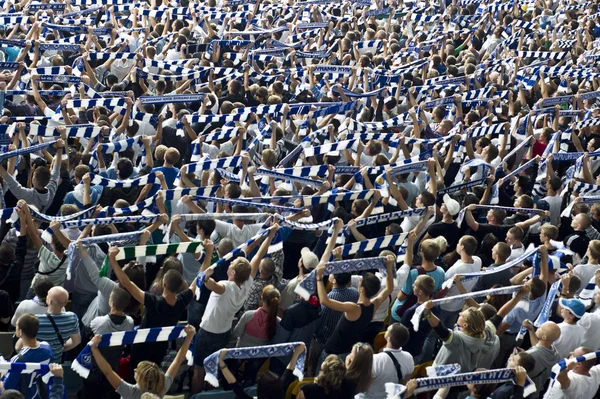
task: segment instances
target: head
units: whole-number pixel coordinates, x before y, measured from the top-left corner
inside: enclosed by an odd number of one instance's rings
[[[589,258],[595,260],[593,261],[597,261],[600,260],[600,240],[593,240],[589,242],[587,254]]]
[[[166,165],[172,166],[178,163],[180,158],[180,154],[178,150],[175,148],[170,147],[165,153],[164,160],[164,161]]]
[[[583,213],[578,213],[572,220],[571,227],[576,231],[585,231],[591,224],[591,219],[587,214]]]
[[[264,280],[269,280],[273,275],[275,271],[275,264],[272,258],[263,258],[260,263],[259,268],[260,278]]]
[[[522,366],[529,374],[535,366],[535,359],[528,353],[523,351],[510,356],[508,361],[507,368],[513,368],[517,366]]]
[[[258,378],[257,383],[257,397],[261,399],[279,399],[284,397],[285,393],[282,381],[278,375],[270,371],[267,371]]]
[[[547,223],[543,225],[542,224],[540,231],[540,239],[542,242],[546,242],[550,240],[555,240],[558,238],[558,234],[559,232],[557,227],[548,223]]]
[[[582,362],[578,362],[573,370],[575,373],[580,374],[587,375],[590,369],[596,365],[596,358],[590,360]],[[593,352],[593,350],[589,348],[585,347],[578,347],[572,354],[569,358],[576,358],[587,354]]]
[[[355,343],[350,353],[346,358],[346,378],[350,380],[358,381],[356,392],[364,392],[370,384],[372,376],[373,354],[373,349],[369,344],[363,343]]]
[[[137,369],[134,369],[134,378],[139,387],[143,390],[162,396],[164,390],[165,376],[158,365],[149,361],[143,361],[138,364]]]
[[[236,258],[231,264],[228,269],[227,273],[229,281],[233,281],[239,286],[245,283],[250,277],[251,269],[250,263],[247,259],[243,258]]]
[[[570,324],[574,324],[578,322],[581,317],[585,314],[585,304],[581,300],[574,298],[569,299],[565,298],[561,298],[559,302],[560,304],[560,315],[566,323]]]
[[[339,358],[337,355],[329,355],[321,365],[321,369],[319,375],[315,379],[315,383],[324,388],[328,392],[332,392],[338,390],[345,376],[346,372],[345,365]]]
[[[409,330],[405,326],[400,323],[392,323],[387,329],[384,335],[388,347],[392,349],[399,349],[406,345],[409,339]]]
[[[68,301],[68,292],[62,287],[52,287],[48,292],[46,301],[50,310],[55,311],[60,311],[64,307],[65,307]]]
[[[163,292],[175,294],[179,293],[184,283],[183,275],[177,270],[171,269],[166,272],[163,277],[162,282]]]
[[[506,211],[499,209],[490,209],[487,214],[486,218],[490,224],[497,225],[501,224],[504,220],[506,216]]]
[[[482,338],[485,333],[485,318],[483,314],[479,309],[473,308],[469,308],[460,312],[457,324],[460,328],[461,332],[475,338]]]
[[[131,298],[130,294],[124,289],[119,287],[115,287],[111,292],[109,299],[109,305],[112,310],[119,312],[124,312],[128,306],[130,302]]]
[[[492,252],[492,257],[495,263],[497,264],[501,264],[505,263],[508,258],[509,258],[511,254],[511,249],[510,247],[507,243],[499,242],[493,247]]]
[[[364,294],[367,298],[371,298],[375,296],[379,291],[381,287],[381,282],[378,277],[371,273],[365,273],[359,285],[359,293]]]
[[[261,296],[262,308],[267,311],[268,315],[267,324],[267,331],[269,339],[271,339],[274,337],[277,327],[277,314],[279,306],[280,300],[280,292],[272,285],[268,285],[263,288],[262,294]]]
[[[16,257],[15,252],[15,248],[11,245],[6,242],[0,245],[0,265],[5,267],[9,267],[15,260]]]
[[[433,278],[425,274],[417,277],[417,278],[413,284],[413,292],[417,298],[423,298],[427,299],[431,297],[435,289],[435,282]]]
[[[334,287],[341,288],[348,287],[351,281],[351,274],[349,273],[337,273],[339,274],[332,275],[332,281],[334,285]]]
[[[439,257],[441,252],[438,244],[435,240],[431,239],[427,239],[422,242],[420,248],[421,255],[424,261],[433,262]]]
[[[51,172],[46,166],[41,166],[36,168],[33,174],[32,179],[32,184],[35,188],[40,189],[44,189],[50,181],[51,177]]]
[[[474,237],[469,235],[464,235],[459,241],[457,248],[457,252],[461,255],[473,256],[477,249],[477,241]]]
[[[36,339],[39,327],[39,319],[35,315],[31,314],[23,314],[18,318],[16,325],[16,336],[20,338],[24,338],[32,340]]]
[[[537,339],[549,343],[553,343],[560,338],[561,331],[557,324],[551,321],[543,323],[535,332]]]
[[[49,290],[54,287],[52,280],[47,276],[39,276],[35,282],[33,287],[35,295],[44,303],[46,303],[46,300]]]
[[[524,236],[524,232],[523,231],[520,227],[516,226],[509,229],[506,236],[506,243],[511,246],[516,247],[514,246],[519,247],[521,246],[521,242]]]
[[[228,238],[223,238],[225,239],[220,240],[218,245],[217,248],[217,252],[220,258],[221,258],[232,251],[235,247],[235,246],[232,240]]]

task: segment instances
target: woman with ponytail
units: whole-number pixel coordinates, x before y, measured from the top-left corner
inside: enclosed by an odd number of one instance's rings
[[[261,305],[258,309],[245,312],[241,317],[233,332],[234,337],[238,338],[237,347],[243,347],[267,345],[271,343],[271,341],[277,330],[279,319],[277,315],[280,299],[280,293],[273,285],[269,285],[263,288],[261,299]]]
[[[244,347],[268,345],[270,344],[277,330],[280,319],[277,315],[280,301],[280,292],[272,285],[268,285],[263,288],[260,302],[261,306],[258,309],[246,311],[241,317],[233,332],[234,337],[238,338],[237,347]],[[246,362],[244,377],[246,383],[254,384],[258,372],[266,359],[253,359]]]

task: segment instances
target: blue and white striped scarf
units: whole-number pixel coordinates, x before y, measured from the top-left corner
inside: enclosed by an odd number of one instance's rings
[[[110,188],[123,188],[143,186],[149,184],[160,184],[155,172],[150,173],[150,174],[133,179],[122,180],[118,180],[110,179],[94,173],[90,173],[91,178],[90,183],[92,184]],[[83,185],[83,182],[79,183]]]
[[[550,379],[550,383],[546,392],[544,396],[544,399],[550,398],[550,393],[552,392],[553,388],[557,381],[556,380],[557,376],[564,370],[567,368],[567,361],[584,362],[589,360],[598,359],[600,356],[600,350],[595,352],[591,352],[581,356],[576,357],[576,358],[571,360],[567,359],[562,359],[555,365],[552,368]]]
[[[28,154],[40,151],[54,145],[57,141],[51,141],[51,142],[34,145],[28,147],[15,150],[7,152],[0,154],[0,161],[17,156],[22,155]]]
[[[293,353],[297,347],[303,342],[293,342],[289,343],[239,348],[232,348],[228,349],[224,359],[247,359],[270,358],[285,356]],[[218,370],[219,360],[221,349],[208,356],[204,361],[204,366],[206,373],[205,380],[215,387],[218,387]],[[304,374],[304,369],[306,354],[304,351],[298,358],[293,373],[297,377],[302,381]]]
[[[474,292],[432,300],[432,302],[438,305],[459,301],[463,301],[468,298],[483,297],[490,295],[500,295],[518,292],[523,285],[514,286],[491,289]],[[425,308],[424,304],[417,307],[411,321],[414,330],[418,331],[421,318]]]
[[[385,257],[374,257],[372,258],[365,258],[328,262],[327,267],[324,272],[324,275],[347,273],[360,270],[385,269]],[[312,270],[296,287],[294,292],[302,297],[306,300],[317,290],[316,271]]]
[[[506,368],[502,369],[498,369],[455,374],[438,377],[416,378],[417,387],[414,393],[417,394],[427,391],[431,391],[458,386],[464,386],[468,384],[498,384],[503,382],[512,381],[515,383],[515,370],[511,368]],[[407,389],[404,385],[390,383],[386,383],[385,387],[388,398],[397,399],[404,399]],[[528,378],[525,388],[524,397],[528,396],[536,390],[535,384]]]
[[[27,374],[33,374],[41,376],[43,381],[47,384],[52,376],[49,368],[49,364],[39,363],[33,363],[11,362],[0,361],[0,373],[4,376],[3,380],[7,378],[10,373],[14,373],[18,375]],[[0,360],[4,360],[1,355]]]
[[[108,333],[101,335],[102,338],[97,347],[111,347],[129,345],[143,343],[172,341],[186,336],[184,326],[175,326],[173,327],[160,327]],[[92,368],[92,352],[89,342],[73,362],[71,368],[84,379],[87,379]],[[189,365],[193,364],[193,349],[190,347],[186,356]]]
[[[488,209],[503,210],[507,212],[518,212],[530,214],[536,214],[543,213],[545,210],[537,209],[527,208],[505,207],[493,205],[477,205],[475,209]],[[461,226],[466,210],[466,208],[460,211],[456,219],[456,221],[459,227]]]

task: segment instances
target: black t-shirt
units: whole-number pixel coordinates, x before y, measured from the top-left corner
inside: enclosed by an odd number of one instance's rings
[[[488,234],[493,234],[500,242],[504,242],[506,238],[506,228],[501,226],[497,226],[485,223],[479,225],[477,232],[475,232],[475,238],[481,243],[484,237]]]
[[[176,325],[182,312],[184,311],[193,298],[192,290],[188,289],[176,295],[178,296],[174,306],[169,305],[163,297],[154,295],[148,292],[145,292],[144,301],[144,315],[140,328],[147,328],[171,326]]]
[[[14,312],[13,304],[9,295],[6,291],[0,289],[0,319],[5,318],[11,318]],[[9,323],[3,324],[5,323],[0,322],[0,331],[8,331]]]
[[[316,384],[313,383],[304,385],[300,389],[303,393],[305,398],[316,399],[338,399],[342,397],[340,391],[327,392],[324,388]]]
[[[400,323],[406,327],[409,331],[409,341],[402,348],[414,357],[421,354],[425,340],[431,330],[431,326],[426,317],[422,317],[419,323],[419,333],[415,332],[411,320],[417,308],[422,304],[417,303],[405,311],[401,319]],[[441,309],[436,305],[431,311],[438,318]]]
[[[460,238],[460,229],[456,222],[448,223],[441,221],[430,226],[428,230],[428,235],[432,238],[442,236],[446,239],[448,243],[448,247],[447,252],[451,252],[455,250],[457,245]]]

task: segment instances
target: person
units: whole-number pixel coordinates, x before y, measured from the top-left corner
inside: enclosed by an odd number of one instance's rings
[[[203,365],[204,359],[217,350],[224,348],[229,340],[232,321],[234,316],[242,306],[247,297],[260,263],[278,229],[278,224],[274,224],[271,228],[268,235],[253,258],[251,262],[244,258],[238,258],[227,268],[228,280],[217,282],[211,279],[216,266],[208,267],[208,261],[203,264],[201,271],[205,273],[204,284],[212,293],[208,303],[197,334],[196,341],[205,343],[195,347],[194,360],[194,373],[191,392],[196,393],[202,390],[203,386],[205,373]]]
[[[373,356],[373,366],[371,383],[366,392],[357,394],[357,399],[382,399],[387,398],[385,387],[385,383],[390,383],[403,384],[412,375],[414,368],[414,360],[410,353],[403,350],[403,347],[410,348],[407,344],[409,339],[409,332],[407,328],[401,324],[397,323],[393,323],[387,329],[384,336],[386,344],[382,352]]]
[[[345,365],[337,355],[329,355],[321,364],[319,373],[314,382],[301,386],[297,398],[300,399],[326,399],[331,398],[338,399],[342,398],[341,386],[345,377],[346,371]]]
[[[79,328],[79,320],[75,314],[64,309],[68,301],[68,293],[63,287],[54,287],[49,290],[47,298],[48,309],[47,313],[35,315],[39,320],[38,340],[48,342],[52,349],[54,359],[62,363],[63,356],[63,352],[68,351],[78,346],[81,341],[81,336]],[[23,344],[21,340],[18,340],[14,348],[20,350]]]
[[[533,398],[538,398],[543,390],[545,384],[550,376],[552,366],[556,364],[561,359],[554,345],[561,335],[561,329],[553,322],[549,321],[544,323],[535,331],[533,325],[530,321],[525,321],[524,326],[528,329],[532,347],[525,352],[531,355],[534,360],[535,364],[534,368],[529,374],[536,387],[536,391],[533,395]]]
[[[595,272],[600,269],[599,260],[600,262],[600,240],[592,240],[589,244],[586,254],[587,260],[587,264],[580,264],[576,265],[573,269],[573,274],[577,276],[582,282],[581,288],[574,293],[579,295],[587,283],[591,281],[594,277]]]
[[[27,250],[27,228],[22,228],[19,232],[16,248],[12,247],[10,244],[4,243],[0,246],[0,290],[7,292],[13,304],[17,302],[20,295],[20,278],[23,267],[25,257]],[[27,226],[25,211],[18,207],[16,208],[22,226]]]
[[[559,312],[564,321],[558,325],[561,331],[560,337],[554,344],[560,358],[566,358],[575,349],[580,346],[583,341],[585,330],[583,326],[578,323],[585,313],[585,305],[581,300],[574,298],[570,299],[564,298],[559,299]]]
[[[110,311],[108,315],[98,317],[92,320],[90,327],[94,335],[101,335],[114,332],[129,331],[134,329],[134,320],[129,316],[124,314],[124,310],[128,307],[131,297],[127,291],[115,286],[109,298]],[[111,395],[110,385],[104,375],[98,367],[96,362],[92,362],[92,368],[88,377],[84,380],[82,394],[85,398],[94,398],[101,399]],[[123,350],[121,347],[105,347],[99,349],[105,359],[114,371],[118,370]]]
[[[442,340],[443,344],[434,361],[434,365],[439,364],[451,364],[456,363],[460,365],[463,372],[469,372],[477,369],[485,357],[494,351],[495,344],[487,340],[485,335],[486,325],[485,317],[480,309],[472,308],[468,308],[460,313],[457,323],[459,330],[455,331],[448,329],[431,311],[435,305],[431,300],[425,303],[426,312],[424,316]]]
[[[65,142],[62,138],[55,141],[56,151],[53,166],[51,172],[47,167],[43,166],[35,168],[31,180],[32,188],[24,188],[12,175],[13,171],[10,166],[6,169],[0,164],[0,175],[4,180],[7,187],[15,197],[34,207],[40,212],[44,212],[51,204],[58,187],[58,182],[62,160],[63,150],[65,146]],[[65,130],[63,126],[59,131],[64,133]]]
[[[281,377],[274,373],[269,371],[259,377],[257,381],[256,397],[259,399],[284,399],[287,390],[289,386],[295,379],[293,372],[296,366],[297,359],[307,348],[301,343],[296,348],[291,357],[287,367]],[[229,369],[227,363],[223,360],[227,353],[227,349],[221,349],[219,356],[219,368],[228,384],[231,386],[236,398],[237,399],[251,399],[254,398],[245,392],[233,373]]]
[[[431,299],[435,285],[434,279],[426,275],[419,275],[413,284],[413,293],[417,298],[417,302],[404,313],[400,322],[404,327],[408,329],[408,342],[402,346],[406,347],[406,351],[411,354],[414,358],[419,358],[423,349],[424,344],[427,337],[431,331],[431,327],[427,320],[422,319],[419,323],[419,332],[416,334],[411,320],[417,308]],[[434,314],[439,315],[439,307],[433,307]]]
[[[120,250],[118,247],[110,247],[108,255],[108,259],[114,272],[123,288],[127,290],[133,299],[144,304],[144,314],[140,328],[146,328],[172,326],[176,325],[180,316],[193,298],[195,289],[195,284],[183,292],[178,292],[183,283],[182,274],[174,270],[169,270],[163,277],[163,292],[160,297],[144,291],[135,285],[124,272],[116,260],[116,257]],[[142,361],[149,359],[155,363],[160,363],[165,355],[168,347],[168,342],[135,344],[132,349],[132,359],[131,363],[132,371]]]
[[[47,342],[38,341],[37,337],[40,323],[37,317],[32,314],[23,314],[17,321],[16,330],[15,334],[22,343],[21,347],[17,354],[10,359],[11,362],[48,364],[54,361],[52,349]],[[40,376],[35,374],[20,374],[9,371],[5,376],[3,383],[5,389],[13,389],[18,390],[24,393],[26,399],[42,399],[46,390]]]
[[[261,262],[259,268],[259,276],[254,281],[244,305],[244,311],[254,310],[258,308],[262,291],[263,291],[264,287],[271,285],[278,286],[278,281],[275,275],[275,262],[270,258],[264,258]]]
[[[267,285],[263,290],[261,300],[262,305],[259,309],[246,311],[240,318],[237,324],[233,330],[233,337],[237,339],[236,347],[246,347],[267,345],[270,344],[276,333],[280,320],[277,315],[280,295],[278,290],[273,285]],[[256,376],[265,359],[252,359],[246,362],[244,373],[245,381],[254,382]]]
[[[556,383],[549,387],[547,395],[548,399],[591,397],[596,394],[600,385],[600,366],[596,366],[596,359],[578,362],[576,358],[592,352],[591,348],[579,347],[572,354],[568,359],[566,363],[566,367],[556,376]]]
[[[345,359],[346,373],[341,387],[342,397],[354,398],[357,394],[365,392],[371,384],[373,361],[373,350],[369,344],[359,342],[353,345],[352,350]]]
[[[318,296],[322,305],[344,313],[326,344],[321,357],[321,362],[330,354],[336,354],[344,358],[349,353],[354,342],[358,341],[371,321],[374,313],[379,306],[388,296],[392,290],[393,284],[392,267],[395,258],[390,255],[385,258],[386,270],[386,288],[378,294],[380,287],[380,281],[375,275],[368,273],[363,276],[359,288],[359,299],[357,303],[347,302],[341,303],[328,298],[323,281],[323,274],[326,268],[325,263],[330,258],[332,246],[336,243],[331,239],[322,257],[320,265],[316,268],[316,276]],[[334,235],[335,237],[341,228],[341,220],[335,223]]]
[[[281,296],[279,316],[282,317],[285,310],[295,303],[298,297],[298,295],[294,292],[297,286],[303,279],[307,275],[316,268],[319,262],[319,259],[309,248],[305,247],[301,249],[301,255],[298,261],[298,275],[287,282],[287,284],[281,292]]]
[[[526,372],[528,377],[530,375],[535,366],[535,359],[528,352],[520,352],[510,356],[507,364],[507,368],[516,369],[519,367],[523,368]],[[514,395],[523,395],[522,388],[519,384],[515,384],[511,381],[498,386],[490,396],[491,399],[509,399],[514,398]]]
[[[195,335],[195,329],[191,325],[186,325],[185,330],[186,336],[182,345],[179,349],[176,355],[166,373],[162,372],[157,364],[147,361],[143,361],[138,364],[134,372],[135,385],[126,382],[114,371],[109,363],[105,359],[99,349],[98,346],[102,339],[100,335],[95,335],[90,344],[93,357],[98,367],[105,376],[109,383],[123,399],[141,399],[142,393],[147,392],[153,393],[161,398],[169,391],[174,379],[177,375],[181,365],[186,358],[186,354]]]
[[[17,321],[21,315],[28,313],[33,314],[42,314],[47,312],[48,304],[47,306],[46,299],[48,292],[54,285],[50,279],[46,276],[40,276],[33,286],[33,288],[35,295],[33,299],[28,299],[21,301],[15,310],[13,317],[12,315],[11,324],[16,327]]]

